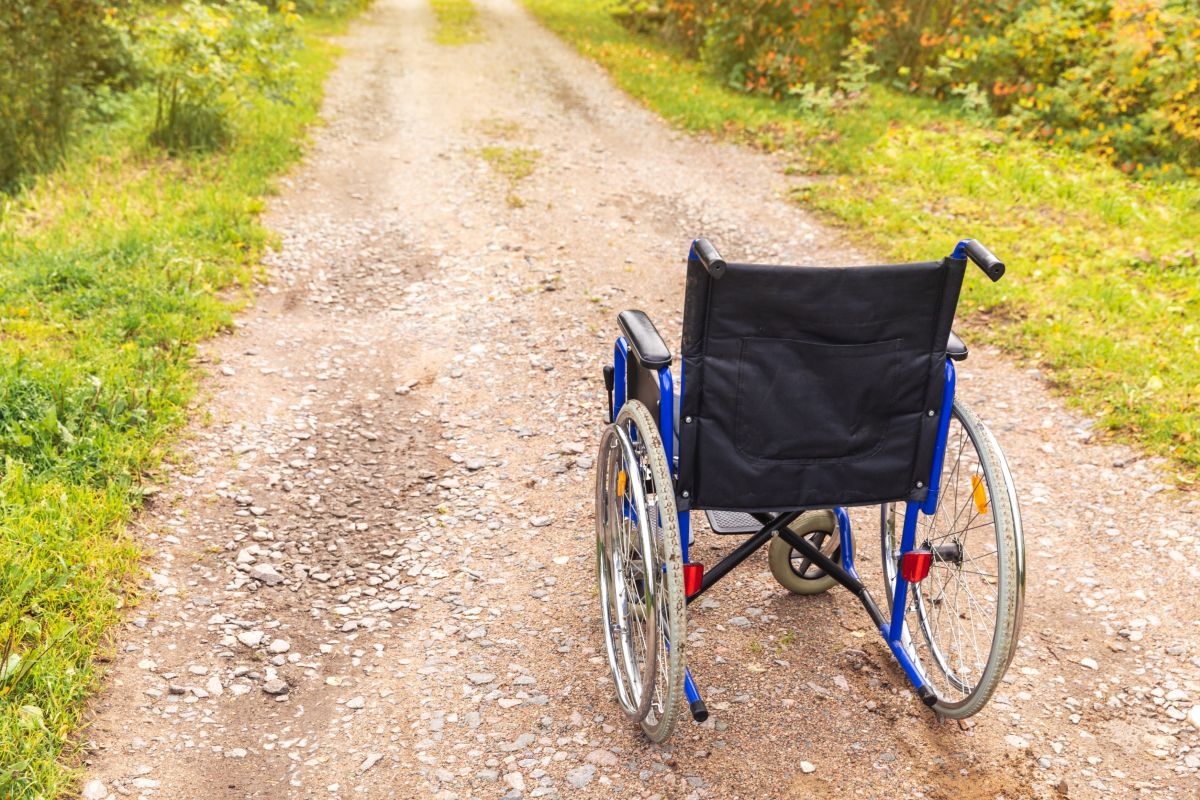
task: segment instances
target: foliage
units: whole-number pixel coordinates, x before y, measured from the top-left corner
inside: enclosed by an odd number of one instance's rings
[[[476,6],[469,0],[430,0],[432,9],[437,19],[438,25],[434,38],[439,44],[452,46],[481,41],[483,37],[483,32],[480,26]]]
[[[479,156],[486,161],[496,173],[505,178],[508,184],[509,191],[506,197],[507,204],[514,208],[525,207],[525,202],[516,192],[518,185],[532,174],[541,155],[540,151],[534,148],[497,145],[491,145],[481,148]]]
[[[188,0],[175,12],[147,19],[136,27],[138,63],[142,72],[154,87],[157,105],[151,140],[173,152],[217,147],[228,142],[233,111],[252,97],[277,97],[286,90],[295,70],[294,54],[298,43],[294,31],[298,19],[288,3],[275,15],[255,0],[226,0],[220,7]]]
[[[981,4],[966,0],[836,0],[824,3],[767,0],[670,0],[664,4],[640,3],[618,7],[618,17],[633,30],[654,30],[671,42],[683,41],[690,51],[737,90],[782,99],[792,96],[815,97],[823,87],[833,91],[846,79],[847,49],[854,43],[859,64],[870,62],[888,82],[906,91],[954,100],[973,114],[989,110],[1009,129],[1098,153],[1132,174],[1153,166],[1166,173],[1200,170],[1200,8],[1184,0],[1002,0]]]
[[[1046,140],[1063,142],[1103,155],[1129,173],[1140,172],[1153,164],[1161,172],[1176,172],[1180,167],[1196,172],[1200,162],[1200,7],[1160,0],[1077,0],[1066,4],[1042,0],[1025,4],[1000,34],[974,37],[946,50],[923,88],[935,94],[971,82],[988,88],[992,107],[1013,128]]]
[[[282,0],[257,0],[274,12],[292,10],[306,17],[313,16],[319,17],[334,18],[343,16],[360,11],[366,8],[371,0]]]
[[[190,152],[174,158],[145,144],[145,132],[154,117],[154,96],[137,92],[121,115],[83,134],[60,165],[6,203],[0,227],[0,487],[0,593],[0,797],[15,800],[68,796],[77,789],[67,766],[78,758],[69,751],[98,672],[92,659],[101,651],[137,565],[138,552],[122,526],[142,500],[141,479],[158,465],[172,434],[182,423],[195,386],[194,342],[231,324],[232,301],[245,296],[267,236],[256,220],[274,178],[298,158],[304,128],[316,115],[322,81],[332,62],[332,49],[312,35],[296,56],[301,66],[282,103],[268,101],[257,85],[248,85],[240,108],[236,139],[220,154]]]
[[[1200,226],[1200,179],[1138,183],[1092,155],[1000,133],[969,115],[957,115],[944,104],[874,85],[862,104],[840,113],[797,112],[795,106],[732,90],[678,47],[629,32],[589,0],[524,0],[552,28],[611,71],[620,86],[682,128],[719,134],[782,151],[794,160],[793,170],[817,176],[794,194],[798,203],[825,212],[871,237],[884,255],[901,260],[942,257],[958,237],[979,237],[1010,264],[1009,274],[997,285],[972,275],[960,306],[969,340],[1004,344],[1050,375],[1072,402],[1094,416],[1102,427],[1140,441],[1151,450],[1172,457],[1182,470],[1181,480],[1193,480],[1200,465],[1200,276],[1194,234]]]
[[[122,84],[128,72],[128,57],[124,42],[105,22],[132,7],[131,0],[8,0],[0,4],[0,116],[0,191],[12,188],[22,175],[53,163],[61,155],[73,123],[85,108],[90,92],[106,84]]]

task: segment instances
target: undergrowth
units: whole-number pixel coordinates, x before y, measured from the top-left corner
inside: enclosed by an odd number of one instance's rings
[[[491,167],[496,173],[506,179],[509,189],[506,200],[509,206],[515,208],[525,207],[525,202],[516,192],[516,188],[521,182],[532,174],[541,155],[539,151],[533,148],[497,145],[482,147],[479,154]]]
[[[483,32],[479,22],[477,9],[471,0],[430,0],[438,25],[434,35],[435,41],[443,45],[454,46],[483,41]]]

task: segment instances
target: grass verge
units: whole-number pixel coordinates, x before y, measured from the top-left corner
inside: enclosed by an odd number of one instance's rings
[[[514,208],[520,208],[526,206],[524,201],[515,191],[520,182],[531,175],[541,154],[537,149],[532,148],[492,145],[479,149],[479,155],[491,166],[492,170],[507,180],[509,191],[506,198],[507,205]]]
[[[477,9],[470,0],[430,0],[434,12],[438,23],[434,36],[436,42],[443,45],[454,46],[482,41],[484,37],[478,18]]]
[[[1007,277],[995,286],[972,272],[960,311],[972,320],[972,336],[1002,344],[1045,368],[1071,403],[1096,417],[1101,427],[1175,460],[1181,483],[1192,483],[1200,466],[1200,275],[1195,232],[1200,229],[1200,181],[1136,182],[1093,157],[998,134],[983,121],[964,116],[949,106],[873,87],[861,105],[834,113],[803,112],[795,106],[732,92],[700,65],[659,40],[630,33],[614,21],[603,4],[580,0],[523,0],[547,26],[609,70],[618,85],[677,126],[785,150],[794,160],[794,169],[814,179],[794,194],[798,203],[825,212],[852,227],[888,259],[915,260],[943,257],[959,237],[982,239],[1011,266]]]
[[[97,674],[95,659],[106,659],[105,631],[115,620],[140,554],[123,527],[144,499],[139,478],[159,464],[171,434],[185,421],[186,407],[195,389],[194,344],[228,326],[239,299],[245,299],[268,234],[256,221],[273,179],[299,157],[306,127],[316,117],[323,81],[336,55],[322,35],[338,30],[339,21],[307,21],[298,80],[287,103],[251,102],[239,121],[237,142],[226,152],[173,159],[145,143],[153,108],[151,97],[136,97],[116,120],[86,135],[63,164],[16,198],[0,199],[0,539],[0,735],[0,798],[53,798],[73,793],[72,742]]]

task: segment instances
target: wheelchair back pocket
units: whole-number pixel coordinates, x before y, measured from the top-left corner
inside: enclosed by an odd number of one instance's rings
[[[830,344],[800,340],[746,337],[741,340],[737,388],[735,446],[746,456],[758,459],[797,462],[834,462],[869,457],[883,446],[890,424],[901,340],[895,339],[863,344]]]

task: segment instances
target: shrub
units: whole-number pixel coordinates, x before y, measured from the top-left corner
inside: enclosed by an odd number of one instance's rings
[[[292,56],[299,43],[294,31],[296,19],[290,3],[277,15],[253,0],[228,0],[221,6],[204,5],[196,0],[187,0],[176,13],[154,17],[139,24],[135,29],[139,64],[143,75],[152,83],[157,101],[151,141],[173,152],[210,149],[224,145],[231,136],[234,111],[252,95],[279,96],[291,80],[295,67]]]
[[[1187,0],[995,0],[989,3],[954,0],[668,0],[626,4],[618,16],[630,28],[652,31],[680,43],[739,91],[779,98],[798,97],[804,107],[832,106],[838,92],[851,97],[873,71],[902,90],[953,100],[970,114],[993,113],[1009,128],[1098,153],[1133,173],[1157,163],[1161,170],[1200,170],[1200,9]]]
[[[38,0],[34,2],[5,1],[0,4],[0,190],[11,189],[21,176],[53,162],[61,153],[71,129],[87,101],[89,90],[109,82],[123,82],[128,74],[129,59],[124,40],[105,21],[131,8],[132,0]]]
[[[1026,4],[1019,15],[998,35],[965,42],[945,55],[944,63],[927,89],[936,92],[968,81],[989,88],[991,107],[1011,127],[1036,137],[1063,142],[1095,152],[1121,165],[1127,172],[1137,172],[1154,163],[1169,171],[1181,167],[1194,170],[1200,166],[1200,13],[1184,4],[1141,0],[1076,0],[1070,4],[1040,0]]]

